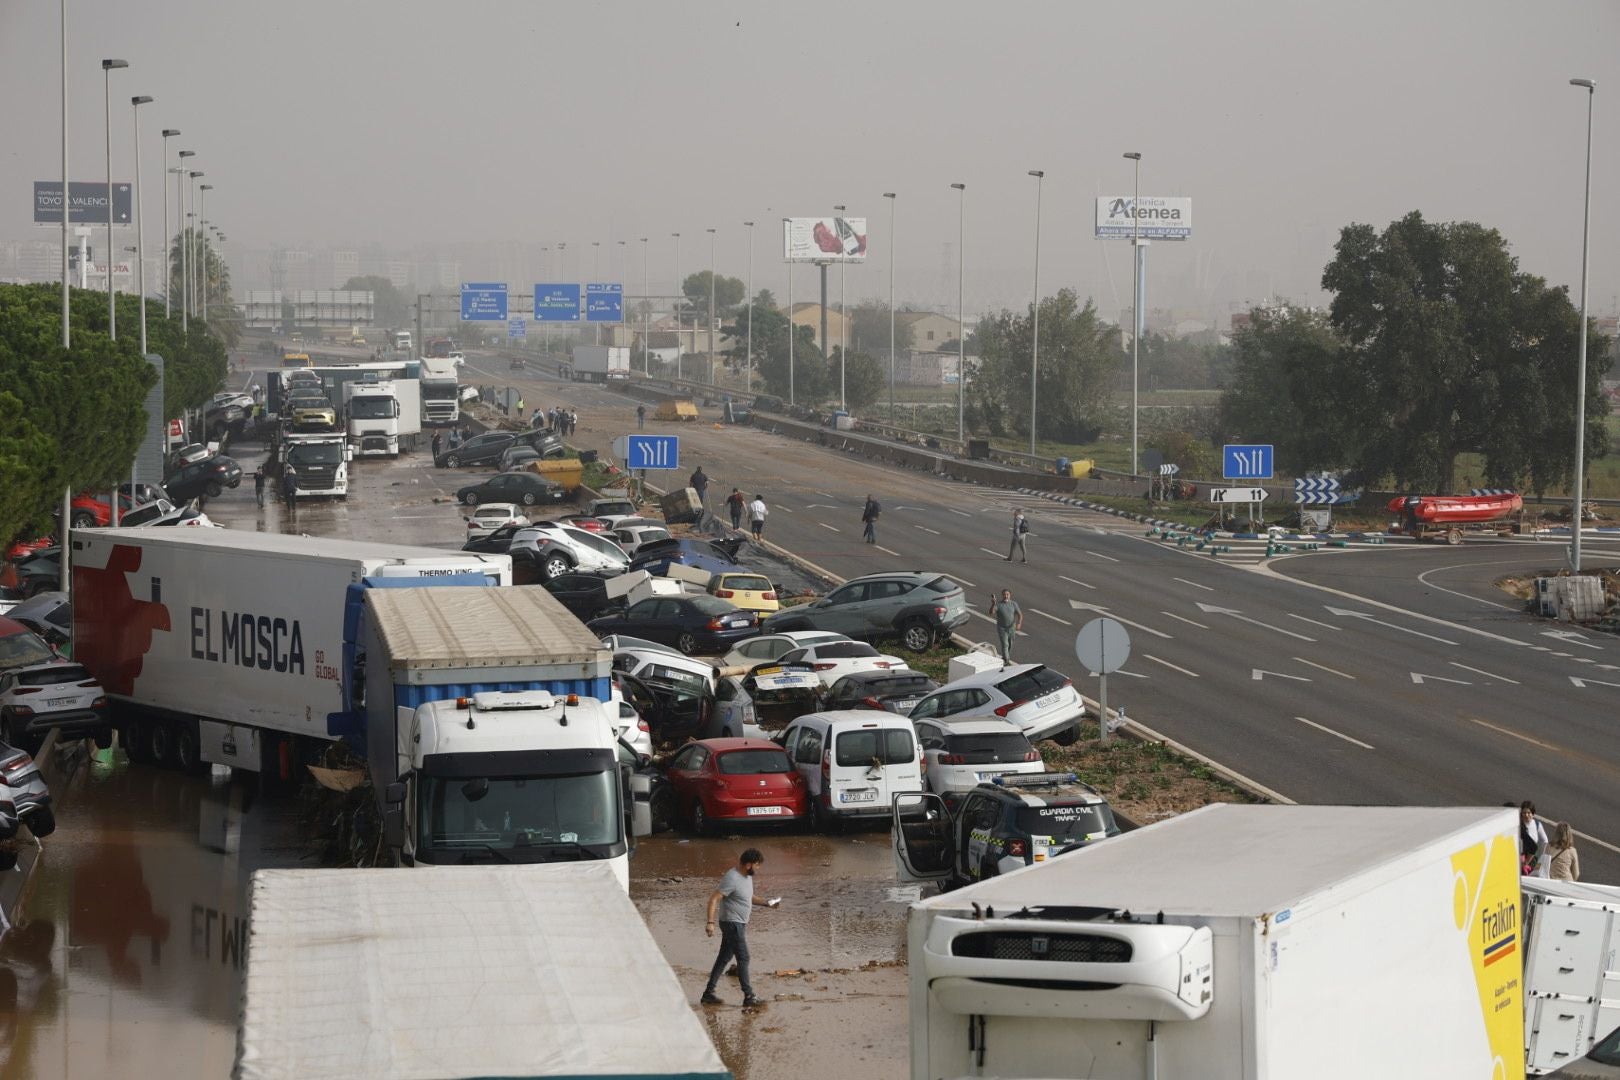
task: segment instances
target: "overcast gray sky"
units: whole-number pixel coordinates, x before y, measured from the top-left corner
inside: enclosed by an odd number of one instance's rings
[[[1041,290],[1073,285],[1113,315],[1129,293],[1129,243],[1093,240],[1094,195],[1130,191],[1129,149],[1143,153],[1143,193],[1194,199],[1194,239],[1151,248],[1149,305],[1217,309],[1273,291],[1313,301],[1337,228],[1351,220],[1382,224],[1415,207],[1434,219],[1473,219],[1501,228],[1526,269],[1570,285],[1578,281],[1585,100],[1570,76],[1598,79],[1593,232],[1593,309],[1612,311],[1620,294],[1620,70],[1620,7],[1608,0],[1289,0],[970,3],[825,0],[817,4],[363,0],[69,0],[73,177],[103,176],[102,56],[127,58],[131,70],[114,73],[116,179],[130,175],[129,95],[155,96],[143,114],[149,236],[156,236],[159,127],[178,127],[213,185],[208,215],[245,246],[310,248],[567,241],[572,249],[630,239],[630,292],[640,288],[639,236],[652,236],[653,291],[670,285],[674,231],[682,231],[682,272],[708,265],[705,226],[717,227],[720,271],[743,275],[746,219],[758,221],[755,287],[784,288],[777,218],[828,213],[835,202],[871,219],[870,263],[850,272],[850,297],[886,295],[890,242],[884,191],[898,191],[897,291],[901,299],[955,306],[957,181],[966,182],[968,308],[1026,303],[1032,282],[1035,183],[1026,170],[1045,169]],[[31,181],[60,175],[57,4],[48,0],[0,0],[0,80],[7,112],[0,154],[0,239],[48,238],[30,225]],[[486,276],[463,259],[464,278]]]

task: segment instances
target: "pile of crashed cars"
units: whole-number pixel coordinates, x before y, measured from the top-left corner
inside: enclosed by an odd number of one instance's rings
[[[110,745],[106,694],[84,668],[63,657],[34,627],[50,623],[33,623],[28,601],[10,608],[29,622],[0,615],[0,850],[0,872],[15,867],[18,855],[15,841],[22,825],[36,838],[45,838],[57,827],[49,791],[34,758],[50,728],[59,727],[67,734],[96,736],[99,745]]]

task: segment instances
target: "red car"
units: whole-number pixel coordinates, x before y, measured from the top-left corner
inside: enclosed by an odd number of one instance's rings
[[[600,519],[593,517],[580,515],[563,518],[563,522],[574,527],[590,531],[594,533],[604,533],[607,529],[607,524]]]
[[[689,743],[676,753],[665,771],[674,794],[676,814],[688,821],[693,831],[702,834],[715,823],[780,825],[797,822],[808,815],[807,787],[784,749],[773,741],[751,738],[716,738]]]

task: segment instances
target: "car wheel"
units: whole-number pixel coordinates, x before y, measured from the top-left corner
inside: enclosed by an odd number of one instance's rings
[[[194,724],[183,721],[175,725],[174,740],[174,763],[182,772],[189,773],[197,772],[201,766],[199,734]]]
[[[94,527],[96,526],[97,520],[94,514],[88,511],[81,510],[73,513],[71,516],[71,526],[76,529]]]
[[[693,805],[691,813],[692,831],[699,836],[705,835],[709,832],[710,822],[701,801],[697,800]]]
[[[478,503],[478,496],[476,492],[469,491],[462,494],[462,501],[464,505],[471,506],[476,506]]]
[[[558,554],[553,554],[547,558],[544,564],[545,575],[548,580],[565,573],[571,569],[571,565],[565,556]]]
[[[24,821],[34,838],[43,839],[55,831],[56,823],[53,810],[49,807],[40,807],[33,811]]]
[[[458,468],[462,462],[458,454],[450,454],[444,459],[445,467],[452,468]]]
[[[217,481],[211,481],[205,487],[205,494],[210,498],[217,498],[222,494],[223,488]]]
[[[649,806],[652,820],[652,828],[655,833],[673,829],[675,825],[676,805],[673,789],[666,784],[661,784],[651,795]]]
[[[698,649],[698,641],[691,632],[682,632],[676,639],[676,648],[685,655],[694,655]]]
[[[906,648],[914,652],[925,652],[932,645],[934,638],[934,631],[926,622],[920,619],[914,619],[906,624],[902,629],[902,641]]]
[[[1053,737],[1053,742],[1062,747],[1067,747],[1076,744],[1080,738],[1080,731],[1079,722],[1076,723]]]
[[[521,497],[521,503],[526,506],[531,506],[535,504],[537,500],[534,492],[524,492]]]

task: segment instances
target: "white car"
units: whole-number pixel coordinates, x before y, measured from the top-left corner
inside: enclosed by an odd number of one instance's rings
[[[133,508],[120,518],[121,527],[141,527],[168,526],[224,528],[211,520],[206,513],[195,509],[189,504],[178,508],[165,499],[158,500]]]
[[[548,579],[571,570],[602,571],[614,574],[625,572],[631,559],[623,550],[610,540],[589,531],[553,521],[541,521],[519,530],[514,536],[508,550],[512,556],[533,558]]]
[[[845,635],[833,632],[811,631],[791,631],[756,636],[739,643],[719,661],[720,666],[749,668],[758,664],[779,659],[789,651],[821,643],[852,640]]]
[[[794,719],[817,711],[820,685],[815,673],[808,665],[767,662],[744,675],[723,677],[716,682],[714,710],[703,737],[771,738]]]
[[[865,671],[897,671],[907,669],[907,663],[899,657],[880,653],[869,643],[845,640],[815,643],[788,651],[779,658],[784,663],[809,663],[817,675],[823,688],[828,689],[843,676]]]
[[[31,753],[36,752],[51,727],[61,728],[63,737],[74,738],[104,734],[109,728],[108,705],[104,690],[84,666],[64,661],[52,662],[7,670],[0,677],[0,739]]]
[[[628,521],[640,521],[641,517],[634,500],[619,498],[600,498],[592,501],[585,512],[590,516],[603,521],[610,530]]]
[[[618,738],[632,748],[644,761],[653,755],[653,746],[649,724],[641,717],[630,703],[625,700],[616,684],[612,689],[607,707],[610,716],[617,716],[618,728]]]
[[[1070,679],[1040,664],[1025,664],[988,670],[951,682],[919,701],[908,716],[914,723],[929,719],[1002,718],[1015,724],[1032,743],[1050,738],[1065,746],[1078,739],[1078,725],[1085,708]]]
[[[833,831],[849,819],[886,820],[895,794],[922,791],[920,758],[912,725],[904,718],[873,710],[823,712],[794,719],[780,740],[808,787],[813,821],[820,831]]]
[[[1043,773],[1047,767],[1020,727],[1000,718],[985,719],[929,720],[915,722],[915,727],[924,758],[924,779],[929,790],[953,801],[980,784],[998,776],[1020,773]]]
[[[621,524],[609,530],[608,534],[628,554],[633,557],[638,549],[644,544],[671,538],[667,528],[660,525],[646,524]]]
[[[465,517],[468,540],[482,539],[502,527],[510,524],[529,525],[529,520],[521,507],[511,503],[488,503],[480,505]]]
[[[677,650],[639,639],[621,635],[610,635],[601,642],[613,651],[613,669],[642,679],[657,678],[673,682],[699,684],[706,691],[712,691],[715,686],[714,668],[708,661],[685,655]]]

